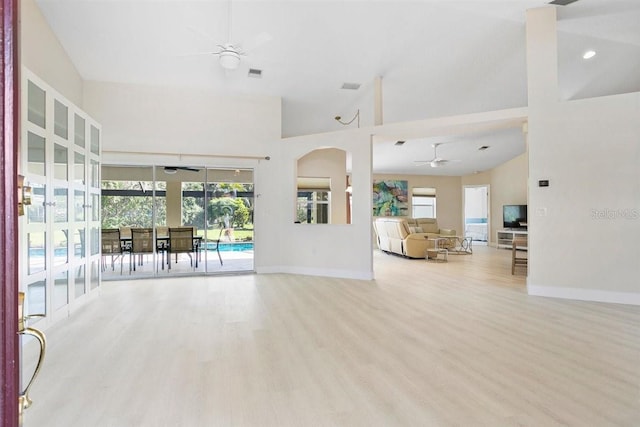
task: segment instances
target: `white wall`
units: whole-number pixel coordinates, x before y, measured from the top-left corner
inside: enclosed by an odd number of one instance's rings
[[[260,207],[255,209],[263,214],[256,225],[257,239],[269,241],[269,250],[255,263],[258,273],[281,272],[362,279],[373,279],[371,223],[371,147],[370,136],[363,131],[345,131],[285,139],[280,142],[281,151],[259,170],[257,181]],[[297,159],[315,148],[336,147],[352,153],[353,223],[348,225],[306,224],[295,224],[296,176]]]
[[[230,156],[268,156],[271,146],[280,139],[280,98],[263,96],[226,97],[204,90],[87,81],[84,87],[84,109],[102,124],[103,134],[103,151],[115,151],[161,153],[171,153]]]
[[[530,294],[566,298],[640,304],[640,268],[638,246],[640,239],[640,116],[640,93],[635,93],[560,103],[557,96],[556,56],[557,47],[554,36],[555,26],[555,10],[539,9],[528,13],[528,34],[530,94],[529,99],[529,259],[528,290]],[[540,179],[549,179],[550,187],[536,187]]]
[[[52,31],[34,0],[20,0],[20,52],[22,64],[65,97],[76,105],[82,108],[82,98],[83,82],[80,75],[69,58],[66,52]]]
[[[530,255],[529,291],[533,294],[640,304],[640,268],[638,246],[640,239],[640,101],[640,93],[562,103],[539,111],[537,117],[530,124],[530,170],[531,178],[529,223]],[[535,187],[538,179],[549,179],[550,187]]]

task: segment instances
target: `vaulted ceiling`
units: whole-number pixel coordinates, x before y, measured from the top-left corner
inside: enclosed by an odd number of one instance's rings
[[[193,1],[94,0],[90,1],[36,0],[39,7],[84,80],[208,88],[223,93],[281,96],[283,109],[282,128],[284,137],[340,130],[357,125],[357,121],[345,126],[334,119],[338,115],[347,123],[360,111],[360,126],[373,126],[374,80],[381,76],[384,124],[527,106],[525,32],[525,12],[529,7],[558,7],[559,80],[562,100],[640,91],[640,0],[581,0],[566,6],[550,6],[543,0],[321,1],[317,0]],[[524,139],[519,126],[478,133],[409,139],[403,146],[387,140],[374,145],[374,172],[459,175],[489,169],[524,152]],[[213,53],[230,40],[248,51],[237,70],[224,71]],[[443,144],[438,147],[438,157],[461,160],[434,170],[413,161],[433,158],[433,142]],[[249,77],[248,68],[263,70],[261,78]],[[588,48],[598,53],[588,61],[581,57]],[[358,83],[359,89],[342,89],[343,83]],[[491,147],[478,154],[482,144]]]

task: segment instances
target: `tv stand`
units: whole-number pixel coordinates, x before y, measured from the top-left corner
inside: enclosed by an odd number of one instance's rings
[[[511,249],[514,238],[519,237],[519,238],[528,239],[528,231],[520,229],[504,229],[496,231],[496,248],[504,248]],[[526,247],[518,248],[516,249],[526,249]]]

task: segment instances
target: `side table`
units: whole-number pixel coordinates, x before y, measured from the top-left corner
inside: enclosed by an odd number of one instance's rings
[[[427,247],[425,256],[425,260],[429,261],[444,262],[448,262],[448,250],[442,245],[446,246],[448,239],[444,238],[427,238],[428,242],[433,242],[433,247]]]
[[[447,238],[449,239],[451,247],[449,251],[456,254],[473,254],[472,243],[472,237],[452,236]]]

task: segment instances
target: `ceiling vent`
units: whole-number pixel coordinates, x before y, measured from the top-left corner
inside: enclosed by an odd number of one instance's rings
[[[485,145],[484,145],[480,147],[477,149],[480,151],[482,151],[486,150],[490,147]]]
[[[399,140],[393,145],[400,146],[404,145],[406,141],[402,140]]]
[[[563,6],[565,6],[575,2],[579,0],[554,0],[549,3],[549,4]]]
[[[262,70],[260,69],[256,69],[250,68],[248,72],[248,77],[255,78],[261,78],[262,76]]]
[[[348,83],[344,82],[341,88],[341,89],[350,90],[357,90],[359,89],[361,85],[358,83]]]

